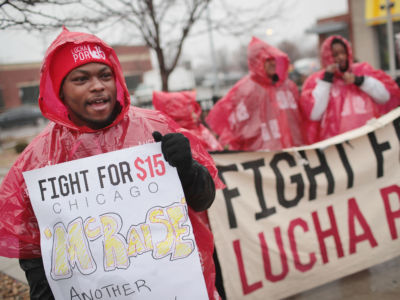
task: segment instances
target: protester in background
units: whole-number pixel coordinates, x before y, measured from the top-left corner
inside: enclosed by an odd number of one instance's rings
[[[245,150],[249,151],[264,150],[277,150],[302,145],[303,141],[301,116],[298,109],[298,89],[294,82],[288,79],[289,58],[286,54],[262,41],[253,37],[248,47],[248,58],[249,74],[236,83],[230,91],[220,100],[216,104],[207,116],[206,121],[210,128],[219,135],[219,141],[223,146],[227,146],[229,150]]]
[[[153,92],[153,102],[154,108],[164,113],[178,123],[183,128],[187,129],[201,140],[205,149],[209,151],[221,151],[223,148],[211,132],[201,122],[201,118],[202,110],[200,105],[196,100],[196,91],[183,91],[181,92]]]
[[[210,230],[199,221],[196,211],[206,210],[212,203],[215,195],[214,180],[220,186],[216,168],[211,158],[195,137],[186,131],[183,131],[188,138],[181,134],[177,124],[161,113],[130,106],[130,97],[125,83],[120,64],[114,50],[94,35],[76,32],[70,32],[65,28],[47,50],[41,71],[39,104],[43,115],[52,121],[32,142],[19,157],[4,179],[0,188],[0,207],[2,215],[0,222],[0,255],[19,258],[21,267],[25,271],[30,288],[31,299],[54,299],[46,278],[40,251],[40,235],[22,174],[25,171],[147,143],[160,141],[163,154],[166,160],[177,169],[189,208],[189,215],[199,251],[205,281],[210,299],[219,299],[214,283],[215,275],[213,260],[213,238]]]
[[[305,125],[306,139],[308,144],[314,143],[364,125],[368,120],[382,115],[399,105],[399,89],[394,80],[382,71],[373,69],[368,63],[353,63],[353,56],[352,49],[348,41],[340,36],[331,36],[325,40],[321,47],[321,59],[324,69],[313,74],[304,83],[301,96],[300,106],[305,117]]]
[[[223,149],[221,145],[208,128],[205,127],[201,122],[201,118],[202,110],[200,105],[196,100],[196,91],[166,92],[155,92],[153,94],[153,104],[154,108],[164,113],[179,124],[183,128],[187,129],[191,133],[199,138],[202,142],[205,149],[209,151],[222,151]],[[216,286],[219,293],[224,300],[225,298],[225,293],[222,282],[222,277],[218,259],[214,251],[214,259],[216,270]],[[207,211],[197,213],[203,223],[211,230],[209,221]]]

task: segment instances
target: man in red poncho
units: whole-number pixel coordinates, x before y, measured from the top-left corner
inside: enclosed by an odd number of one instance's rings
[[[46,53],[41,70],[39,105],[44,116],[52,121],[28,146],[12,167],[0,186],[0,208],[2,212],[0,232],[0,256],[19,258],[21,267],[25,271],[30,287],[31,299],[54,299],[45,276],[40,248],[40,236],[37,222],[28,195],[22,172],[107,152],[161,140],[162,153],[167,161],[177,169],[189,208],[189,215],[193,228],[208,293],[210,299],[219,299],[214,283],[215,273],[213,262],[213,238],[211,232],[199,219],[196,212],[207,209],[212,203],[215,195],[215,182],[217,187],[221,187],[213,161],[195,137],[185,132],[186,137],[180,133],[177,124],[161,113],[130,106],[130,97],[123,76],[120,64],[114,50],[94,35],[76,32],[70,32],[65,28],[50,46]]]
[[[368,63],[353,63],[352,49],[348,41],[340,36],[331,36],[325,40],[321,47],[321,61],[324,69],[313,74],[305,81],[302,90],[300,106],[305,117],[305,125],[306,139],[308,144],[314,143],[359,127],[365,125],[367,121],[380,116],[399,105],[399,89],[395,82],[386,74],[382,71],[373,69]]]
[[[181,92],[153,92],[153,102],[154,108],[164,113],[178,123],[183,128],[188,130],[202,141],[204,148],[208,151],[221,151],[223,148],[211,132],[201,122],[201,116],[202,110],[200,105],[196,100],[196,91],[183,91]]]
[[[289,58],[286,54],[258,39],[253,37],[248,47],[248,60],[249,74],[236,83],[232,89],[213,107],[206,119],[207,123],[213,131],[219,135],[219,140],[223,147],[227,145],[229,150],[244,150],[248,151],[265,150],[276,150],[303,145],[303,139],[301,125],[301,116],[298,109],[298,89],[294,82],[288,79]]]

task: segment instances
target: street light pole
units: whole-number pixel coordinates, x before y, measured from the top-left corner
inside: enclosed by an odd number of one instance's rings
[[[220,88],[219,84],[217,67],[215,54],[214,41],[213,43],[212,27],[211,20],[209,10],[209,6],[207,6],[206,13],[207,17],[208,29],[209,40],[210,44],[211,58],[213,69],[214,76],[213,93],[212,97],[217,96],[219,96],[219,92]]]
[[[394,78],[396,69],[395,62],[394,42],[393,25],[391,11],[391,9],[395,4],[389,0],[386,0],[386,12],[387,10],[386,16],[387,20],[386,24],[387,34],[388,45],[389,57],[389,73],[392,78]]]

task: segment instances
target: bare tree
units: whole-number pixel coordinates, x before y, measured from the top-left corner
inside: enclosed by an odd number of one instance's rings
[[[283,4],[287,5],[288,1],[280,0],[278,5],[271,5],[272,1],[263,1],[254,6],[249,3],[235,6],[224,0],[117,0],[110,1],[99,0],[5,0],[0,2],[0,30],[11,28],[22,28],[28,30],[44,30],[50,28],[60,28],[61,24],[72,28],[86,28],[95,33],[108,28],[123,30],[125,36],[136,40],[140,39],[156,52],[163,90],[168,91],[168,78],[176,66],[181,56],[184,43],[190,34],[204,34],[208,31],[205,26],[200,26],[194,31],[194,25],[205,19],[204,13],[213,1],[213,9],[218,10],[218,16],[212,20],[213,29],[223,33],[238,36],[249,33],[255,28],[277,17],[282,9]]]
[[[224,47],[217,50],[216,53],[218,71],[225,73],[228,73],[231,69],[232,68],[231,64],[231,60],[229,56],[230,54],[227,48],[225,47]]]
[[[234,52],[233,58],[234,56],[235,58],[236,59],[232,62],[235,69],[240,72],[245,73],[249,72],[248,71],[248,67],[247,52],[248,45],[241,44]]]
[[[300,50],[296,44],[292,42],[287,40],[283,40],[283,41],[279,43],[277,47],[282,51],[286,53],[289,57],[291,62],[293,62],[302,57],[302,54]]]

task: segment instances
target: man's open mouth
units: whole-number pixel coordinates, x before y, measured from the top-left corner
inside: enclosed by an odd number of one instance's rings
[[[89,100],[88,103],[89,105],[93,105],[105,103],[109,101],[109,99],[107,98],[101,98],[97,99]]]

